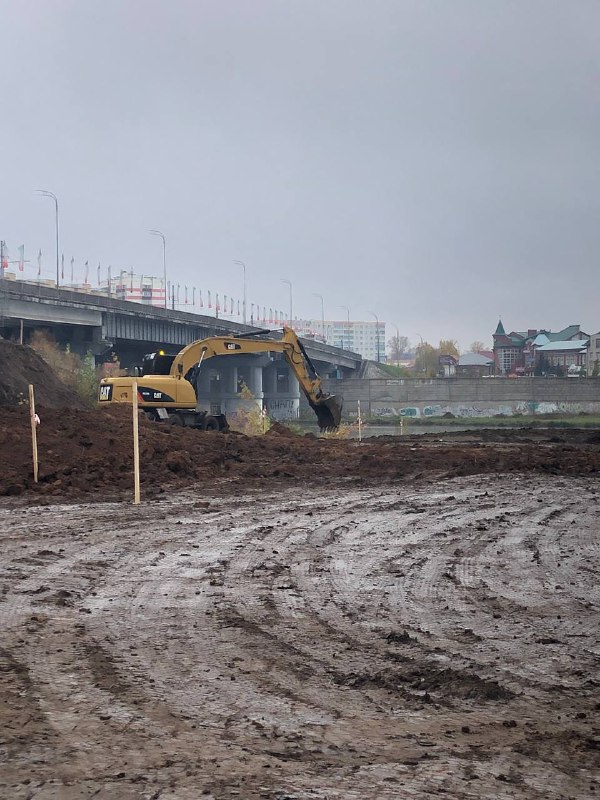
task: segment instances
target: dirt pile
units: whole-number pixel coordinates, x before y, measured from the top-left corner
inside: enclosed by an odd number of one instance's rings
[[[59,380],[47,363],[32,348],[0,339],[0,406],[16,406],[26,404],[28,397],[28,384],[34,384],[36,404],[49,408],[83,408],[84,404],[80,398]]]
[[[506,431],[486,442],[482,431],[465,436],[450,433],[444,437],[382,437],[363,442],[276,435],[258,437],[204,432],[149,421],[140,417],[140,454],[142,487],[147,498],[169,487],[197,484],[200,491],[237,491],[292,482],[313,486],[343,481],[355,485],[489,473],[536,472],[555,474],[585,475],[600,472],[600,447],[575,431],[564,431],[557,443],[552,432]],[[126,407],[75,411],[63,411],[40,407],[41,424],[38,430],[40,481],[37,485],[32,482],[30,430],[27,408],[4,408],[0,422],[0,494],[11,495],[33,492],[64,498],[90,496],[102,498],[132,490],[132,435],[131,410]]]

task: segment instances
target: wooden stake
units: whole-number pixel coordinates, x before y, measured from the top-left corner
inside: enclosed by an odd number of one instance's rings
[[[35,408],[34,387],[30,383],[29,388],[29,394],[30,416],[32,440],[33,464],[33,472],[34,482],[38,483],[38,459],[37,436],[37,422]]]
[[[362,442],[362,422],[360,404],[360,400],[357,401],[358,415],[358,424],[359,438],[359,442]]]
[[[140,504],[140,483],[139,460],[139,443],[138,420],[138,390],[137,381],[134,381],[132,386],[133,432],[134,458],[134,504]]]

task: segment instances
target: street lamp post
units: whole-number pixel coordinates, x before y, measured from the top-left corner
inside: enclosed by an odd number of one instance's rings
[[[153,229],[148,231],[152,235],[158,236],[162,239],[163,249],[163,274],[164,296],[165,299],[164,306],[166,310],[168,308],[167,285],[166,253],[166,240],[165,236],[162,232]]]
[[[322,333],[323,341],[326,342],[325,329],[324,307],[324,303],[323,296],[318,293],[313,293],[313,297],[314,296],[319,298],[321,302],[321,313],[322,329]]]
[[[338,307],[346,311],[347,317],[347,326],[348,326],[346,331],[348,338],[349,341],[350,337],[350,312],[348,307],[344,305]],[[342,348],[344,348],[344,336],[342,336]]]
[[[379,320],[377,315],[373,311],[368,313],[375,318],[376,322],[376,341],[377,357],[377,361],[379,364],[381,360],[380,357],[380,347],[379,324]]]
[[[41,195],[53,199],[55,206],[55,222],[56,244],[56,286],[59,287],[59,279],[60,275],[59,266],[59,208],[57,196],[53,192],[46,190],[35,190]]]
[[[243,272],[243,323],[246,324],[247,320],[246,307],[247,303],[246,302],[246,266],[244,262],[240,260],[234,260],[234,263],[242,266]]]
[[[400,338],[399,329],[397,325],[393,323],[392,322],[392,326],[396,331],[396,353],[398,357],[399,354],[399,344]],[[396,366],[398,366],[398,362],[399,360],[397,357],[396,361]]]
[[[288,285],[289,289],[289,326],[293,327],[292,320],[293,322],[293,291],[292,282],[288,279],[281,279],[282,282]]]
[[[424,341],[422,336],[418,333],[415,334],[420,338],[421,355],[423,359],[423,369],[420,371],[424,372],[426,371],[425,366],[425,362],[424,358],[423,349]]]

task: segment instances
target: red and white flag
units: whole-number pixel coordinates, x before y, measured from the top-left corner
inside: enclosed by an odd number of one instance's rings
[[[24,266],[25,262],[24,255],[24,245],[21,245],[18,249],[19,253],[18,266],[19,271],[22,272],[24,271]]]

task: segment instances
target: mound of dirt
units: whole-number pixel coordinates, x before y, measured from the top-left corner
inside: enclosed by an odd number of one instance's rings
[[[298,438],[298,435],[286,426],[278,422],[273,422],[266,435],[273,436],[278,436],[286,438]]]
[[[579,475],[600,473],[600,447],[586,442],[575,432],[564,432],[566,442],[552,444],[549,433],[536,432],[535,442],[518,431],[504,432],[501,441],[495,441],[469,440],[451,434],[445,439],[420,436],[375,438],[364,442],[277,435],[256,437],[199,431],[150,421],[142,414],[140,418],[140,462],[142,489],[146,499],[171,488],[196,484],[200,493],[208,491],[242,491],[293,482],[309,487],[339,482],[361,486],[477,474],[530,472]],[[4,408],[0,417],[0,495],[39,493],[62,499],[84,497],[100,499],[131,492],[133,478],[131,408],[116,405],[108,408],[73,411],[40,408],[41,425],[38,429],[40,469],[38,485],[32,482],[30,425],[27,408]]]
[[[46,362],[30,347],[3,340],[0,340],[0,406],[16,406],[28,403],[28,384],[34,384],[36,405],[48,408],[84,408],[84,403],[76,394],[60,381]]]

